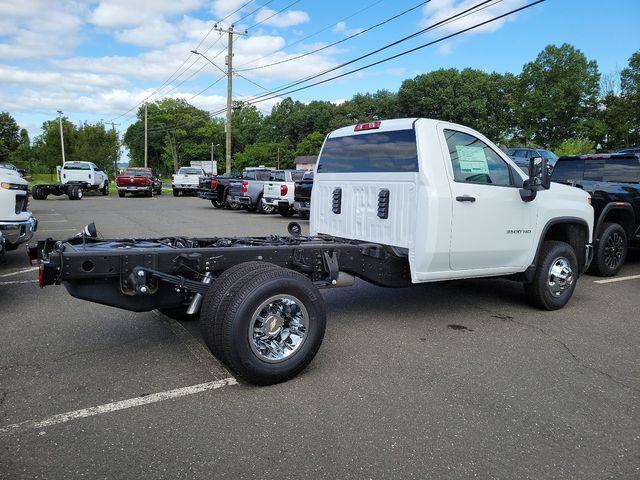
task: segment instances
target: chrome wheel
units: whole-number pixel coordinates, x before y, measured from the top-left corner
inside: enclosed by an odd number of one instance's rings
[[[624,238],[617,232],[613,232],[607,239],[604,251],[604,262],[610,269],[614,269],[618,267],[622,259],[624,251]]]
[[[300,350],[307,336],[309,324],[309,318],[308,313],[302,302],[292,295],[278,295],[265,300],[253,313],[248,332],[250,346],[255,355],[262,360],[271,363],[277,363],[288,359]]]
[[[547,285],[551,294],[557,297],[561,296],[563,293],[571,287],[574,281],[574,275],[570,264],[567,258],[563,257],[557,257],[552,263],[548,273],[548,280]]]

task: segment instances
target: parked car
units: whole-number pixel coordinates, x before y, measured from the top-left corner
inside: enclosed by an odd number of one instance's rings
[[[116,177],[116,185],[118,189],[118,195],[123,198],[128,193],[134,194],[143,193],[150,198],[155,194],[162,195],[162,183],[160,179],[155,176],[152,169],[140,167],[131,167],[124,170],[124,172]]]
[[[615,153],[626,154],[640,154],[640,147],[634,147],[630,148],[624,149]]]
[[[297,170],[276,170],[271,173],[268,181],[265,182],[263,188],[263,201],[266,206],[270,206],[277,210],[282,216],[289,217],[295,213],[293,206],[294,202],[295,182],[302,179],[304,172]]]
[[[630,154],[595,154],[591,155],[569,156],[560,157],[552,174],[553,181],[578,187],[591,195],[591,200],[595,213],[594,258],[591,267],[592,272],[601,276],[612,276],[618,273],[625,262],[629,245],[640,245],[640,155]]]
[[[542,157],[547,159],[551,171],[553,169],[558,158],[556,154],[546,149],[529,147],[512,147],[507,149],[507,155],[525,172],[527,172],[529,167],[529,159],[536,157]]]
[[[338,129],[328,135],[319,158],[312,196],[310,236],[301,236],[299,224],[289,225],[290,236],[194,238],[192,234],[146,240],[82,238],[60,241],[39,242],[35,253],[40,261],[40,286],[62,284],[74,297],[133,311],[160,310],[175,318],[199,318],[205,344],[234,374],[248,382],[264,385],[285,381],[297,375],[312,361],[323,340],[326,324],[325,298],[318,289],[352,285],[356,277],[381,286],[394,287],[445,280],[503,276],[523,283],[528,301],[545,310],[561,309],[571,299],[581,273],[589,266],[594,214],[587,192],[549,181],[547,158],[537,158],[530,166],[528,178],[494,143],[470,128],[438,120],[402,119],[367,123]],[[376,346],[382,356],[385,348],[393,348],[383,342]]]
[[[81,200],[85,191],[98,190],[105,196],[109,194],[109,181],[107,173],[101,168],[91,162],[79,161],[70,161],[64,163],[60,171],[60,184],[41,184],[37,185],[32,188],[32,197],[37,200],[46,200],[49,195],[59,196],[66,195],[72,200]]]
[[[198,192],[200,178],[205,176],[205,173],[203,169],[198,167],[181,167],[176,174],[172,175],[171,179],[172,183],[173,196],[178,196],[181,194],[189,193],[193,194]]]
[[[221,175],[207,175],[199,179],[198,197],[211,201],[209,202],[216,208],[220,208],[227,207],[235,210],[241,207],[237,202],[230,202],[228,197],[231,181],[235,180],[241,177],[239,174],[233,172],[229,174],[226,173]]]
[[[253,169],[244,171],[241,178],[230,182],[228,198],[229,201],[238,203],[242,208],[248,211],[269,214],[274,212],[275,207],[269,205],[265,205],[263,201],[263,192],[264,182],[269,180],[272,169]]]
[[[10,169],[0,167],[0,236],[2,239],[2,244],[1,248],[3,252],[17,249],[19,245],[30,240],[37,229],[37,221],[28,208],[28,182],[19,175],[17,171]]]
[[[313,183],[313,172],[305,172],[303,178],[295,183],[294,201],[294,205],[293,207],[296,213],[298,213],[301,218],[305,219],[309,219],[310,215],[310,206]]]

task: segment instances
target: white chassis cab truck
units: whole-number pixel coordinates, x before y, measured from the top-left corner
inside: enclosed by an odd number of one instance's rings
[[[310,236],[302,236],[299,224],[290,223],[288,236],[250,237],[170,237],[151,239],[97,239],[93,227],[70,239],[42,241],[29,249],[29,257],[39,259],[39,285],[63,284],[72,296],[133,311],[157,310],[176,319],[198,318],[207,347],[239,377],[254,384],[271,384],[292,378],[307,366],[320,347],[326,324],[324,300],[318,289],[351,285],[356,277],[385,287],[401,287],[426,282],[483,277],[503,277],[522,282],[527,300],[539,308],[556,311],[570,300],[580,274],[588,267],[592,256],[593,211],[588,194],[568,186],[550,183],[546,158],[531,159],[528,177],[504,153],[480,133],[460,125],[429,119],[403,119],[372,122],[343,128],[328,134],[317,162],[312,195]]]
[[[85,191],[94,190],[98,190],[105,196],[109,194],[109,181],[107,173],[102,169],[93,163],[84,161],[69,161],[64,163],[60,170],[60,184],[43,184],[32,186],[32,197],[37,200],[45,200],[50,195],[58,196],[67,195],[70,200],[81,200]]]

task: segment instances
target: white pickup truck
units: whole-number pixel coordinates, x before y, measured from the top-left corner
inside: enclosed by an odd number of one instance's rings
[[[196,167],[181,167],[176,174],[172,175],[172,184],[173,196],[179,196],[180,194],[191,193],[195,194],[198,190],[200,177],[205,176],[205,172],[202,168]]]
[[[263,202],[267,205],[275,208],[283,216],[288,217],[292,216],[295,212],[293,208],[294,202],[295,182],[302,180],[305,172],[297,170],[276,170],[271,173],[270,179],[264,183],[263,192]]]
[[[326,324],[325,300],[318,289],[350,286],[356,278],[385,287],[402,287],[420,283],[484,277],[502,277],[523,283],[527,301],[547,311],[562,308],[572,298],[579,276],[591,263],[594,214],[588,193],[575,188],[550,182],[547,158],[531,158],[528,177],[490,140],[470,128],[444,121],[414,118],[371,122],[343,128],[328,134],[317,162],[311,198],[310,236],[302,236],[300,224],[290,223],[289,236],[196,238],[185,236],[139,240],[129,238],[112,240],[79,236],[65,242],[39,242],[36,253],[40,261],[40,285],[63,283],[72,296],[133,311],[159,310],[172,318],[199,318],[204,339],[210,350],[241,378],[256,384],[270,384],[287,380],[303,370],[314,357],[322,342]]]
[[[28,209],[28,182],[20,176],[18,172],[14,170],[0,167],[0,238],[0,251],[8,251],[17,249],[20,244],[26,242],[31,239],[37,228],[37,222]]]

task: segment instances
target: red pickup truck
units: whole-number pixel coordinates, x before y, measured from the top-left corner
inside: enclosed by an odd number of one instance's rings
[[[152,197],[154,194],[161,195],[162,191],[162,182],[154,176],[152,169],[140,167],[126,168],[122,175],[117,176],[115,180],[119,197],[125,197],[126,193],[144,193],[145,196]]]

